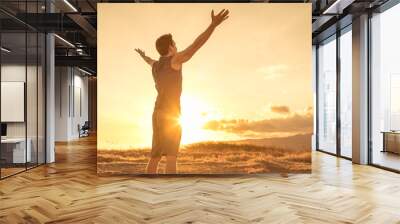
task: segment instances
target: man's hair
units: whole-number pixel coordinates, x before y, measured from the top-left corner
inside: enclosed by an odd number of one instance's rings
[[[173,44],[172,35],[170,34],[166,34],[161,36],[156,40],[156,48],[160,55],[163,56],[167,55],[169,51],[169,47]]]

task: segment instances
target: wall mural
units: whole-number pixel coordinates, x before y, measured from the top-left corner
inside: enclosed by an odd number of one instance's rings
[[[276,4],[260,3],[238,4],[153,4],[114,4],[100,3],[98,9],[98,174],[220,174],[265,173],[307,173],[311,171],[311,135],[313,131],[311,39],[311,4]]]

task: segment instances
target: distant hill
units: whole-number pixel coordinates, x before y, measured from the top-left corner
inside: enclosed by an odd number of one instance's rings
[[[303,134],[286,137],[273,138],[253,139],[249,139],[233,141],[229,141],[230,143],[243,144],[254,144],[252,145],[271,147],[282,148],[295,150],[299,150],[310,149],[311,151],[311,139],[312,135],[311,133],[309,134]]]

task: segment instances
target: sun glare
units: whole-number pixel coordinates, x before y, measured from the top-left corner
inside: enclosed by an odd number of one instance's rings
[[[183,133],[182,136],[182,143],[185,144],[191,143],[203,140],[203,127],[206,123],[206,122],[210,120],[210,110],[209,106],[202,101],[194,97],[182,97],[181,103],[182,109],[181,118],[180,116],[179,123],[181,124]]]

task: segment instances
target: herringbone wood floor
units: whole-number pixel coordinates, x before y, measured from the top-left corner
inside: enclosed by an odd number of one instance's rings
[[[126,176],[112,177],[99,177],[96,173],[96,157],[95,138],[87,138],[80,141],[57,145],[57,163],[40,167],[10,178],[0,181],[0,223],[374,223],[400,223],[400,175],[368,166],[353,165],[348,161],[317,152],[313,154],[313,173],[301,175],[270,175],[214,177],[171,177],[155,178]]]

